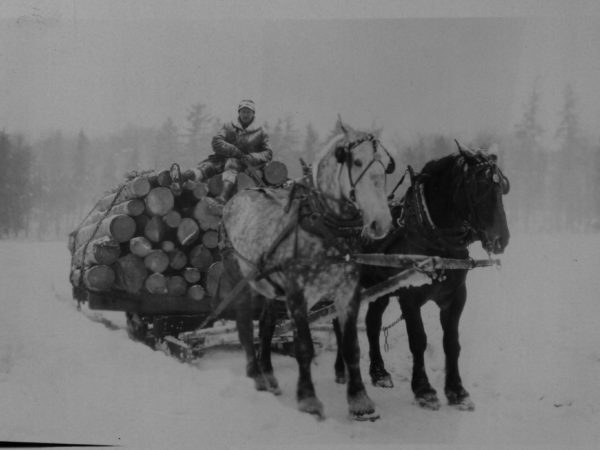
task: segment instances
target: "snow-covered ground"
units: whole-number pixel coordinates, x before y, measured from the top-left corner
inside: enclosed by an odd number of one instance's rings
[[[72,443],[114,444],[130,448],[342,448],[382,447],[399,448],[528,448],[594,448],[600,441],[600,235],[514,236],[503,258],[503,269],[475,269],[469,276],[469,300],[461,321],[462,377],[476,404],[475,412],[462,412],[445,405],[438,411],[426,411],[413,404],[410,383],[411,359],[403,323],[390,329],[390,351],[384,355],[397,387],[391,390],[368,388],[382,418],[373,424],[348,420],[344,388],[333,382],[333,350],[321,350],[314,363],[313,372],[318,394],[325,405],[327,419],[320,422],[295,410],[296,360],[276,354],[273,363],[284,393],[278,397],[255,391],[251,381],[244,376],[244,358],[239,350],[216,350],[189,366],[128,339],[124,329],[112,330],[87,318],[74,307],[67,278],[69,258],[65,243],[0,242],[0,441],[34,441]],[[435,304],[423,308],[429,337],[427,364],[431,380],[443,399],[444,360]],[[383,323],[390,323],[400,315],[396,303],[389,308]],[[368,379],[367,351],[363,341],[363,376]],[[121,313],[110,313],[106,317],[123,322]]]

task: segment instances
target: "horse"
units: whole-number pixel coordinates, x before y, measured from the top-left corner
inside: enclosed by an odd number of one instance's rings
[[[389,161],[385,164],[378,140],[371,134],[354,130],[339,123],[341,132],[330,139],[323,147],[315,162],[316,169],[310,182],[298,183],[287,189],[249,189],[237,193],[224,207],[221,227],[222,239],[221,251],[227,282],[232,286],[246,280],[250,288],[242,289],[235,306],[238,336],[246,355],[246,375],[253,379],[257,390],[267,390],[277,394],[281,393],[271,362],[270,344],[274,329],[274,319],[269,308],[264,308],[259,326],[260,346],[258,356],[253,341],[252,298],[260,295],[269,299],[285,296],[288,314],[294,323],[294,352],[299,369],[296,393],[298,409],[322,419],[324,415],[323,405],[317,397],[311,375],[311,363],[314,351],[307,315],[311,307],[325,297],[333,302],[341,328],[342,357],[349,368],[349,382],[347,386],[347,399],[350,416],[358,420],[373,420],[377,417],[374,404],[366,392],[359,366],[359,349],[356,323],[359,306],[359,266],[345,259],[344,255],[361,245],[362,241],[384,238],[391,228],[392,222],[385,190],[385,175],[394,171],[394,160],[384,148]]]
[[[510,237],[502,198],[510,189],[510,183],[498,166],[496,155],[464,148],[457,142],[459,152],[428,162],[417,176],[411,171],[411,185],[400,202],[390,202],[395,227],[385,239],[368,247],[367,252],[395,254],[420,254],[463,259],[469,257],[468,246],[479,240],[488,254],[501,254],[508,244]],[[440,320],[443,331],[443,344],[446,360],[445,394],[449,404],[463,410],[474,410],[474,404],[463,385],[459,371],[459,320],[467,298],[466,278],[468,270],[449,270],[430,284],[400,289],[395,293],[386,295],[369,304],[365,320],[369,347],[371,381],[374,386],[392,388],[393,384],[390,374],[386,371],[380,350],[379,339],[382,326],[382,316],[389,303],[390,296],[397,296],[405,323],[413,362],[411,386],[417,404],[423,408],[435,410],[440,409],[440,402],[427,377],[424,360],[427,341],[420,310],[428,300],[432,300],[440,307]],[[361,284],[367,288],[397,273],[399,269],[366,267],[362,271]],[[344,362],[338,350],[335,366],[336,380],[345,383]]]

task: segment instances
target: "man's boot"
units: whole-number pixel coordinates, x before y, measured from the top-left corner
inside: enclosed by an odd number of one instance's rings
[[[223,180],[223,189],[220,195],[216,197],[219,202],[223,204],[224,204],[232,197],[234,189],[235,189],[235,183],[232,182],[227,180]]]
[[[230,181],[223,180],[223,189],[220,195],[214,198],[207,197],[209,209],[213,214],[218,215],[222,215],[223,206],[232,196],[235,188],[235,184]]]

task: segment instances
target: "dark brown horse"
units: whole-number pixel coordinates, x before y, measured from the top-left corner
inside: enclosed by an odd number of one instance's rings
[[[384,240],[371,246],[367,251],[375,253],[436,255],[451,258],[469,258],[468,245],[479,240],[487,253],[502,253],[510,238],[502,198],[509,191],[509,182],[497,165],[497,155],[464,149],[460,145],[457,153],[427,163],[419,174],[415,175],[403,199],[391,208],[396,227]],[[429,300],[435,301],[440,308],[440,320],[443,331],[443,346],[446,357],[445,393],[449,403],[461,409],[472,410],[474,405],[462,383],[458,363],[460,351],[459,334],[459,322],[467,297],[466,278],[468,270],[447,270],[439,280],[427,285],[403,289],[370,303],[366,317],[366,324],[370,350],[370,373],[373,385],[381,387],[394,387],[390,375],[385,368],[380,349],[379,341],[383,313],[388,305],[390,295],[398,296],[413,358],[412,389],[418,404],[424,408],[438,409],[440,405],[436,392],[429,382],[425,369],[424,358],[427,342],[420,309]],[[360,284],[369,287],[397,273],[398,269],[383,269],[365,265]],[[344,364],[338,353],[335,367],[337,380],[345,381]]]
[[[245,289],[237,299],[237,327],[240,340],[246,352],[248,377],[254,378],[256,389],[280,393],[271,362],[270,346],[274,325],[271,308],[266,308],[260,326],[261,348],[258,357],[254,348],[252,318],[252,297],[258,293],[269,299],[282,294],[287,298],[287,309],[295,324],[295,354],[299,367],[297,398],[299,410],[323,417],[323,407],[316,395],[311,375],[311,363],[314,353],[307,315],[311,307],[325,297],[333,301],[341,328],[342,357],[349,370],[347,393],[350,414],[356,418],[374,417],[375,407],[365,390],[359,367],[359,352],[356,322],[359,305],[359,269],[356,264],[346,262],[342,255],[355,248],[350,242],[361,236],[370,239],[381,239],[391,230],[391,217],[385,193],[385,175],[393,170],[393,160],[384,165],[377,141],[371,134],[353,132],[342,128],[343,132],[326,145],[316,164],[314,185],[300,185],[292,190],[278,189],[256,189],[243,191],[235,195],[224,207],[222,223],[223,241],[222,252],[226,276],[232,286],[246,278],[253,289]],[[338,224],[353,223],[358,232],[355,239],[345,241],[339,234]]]

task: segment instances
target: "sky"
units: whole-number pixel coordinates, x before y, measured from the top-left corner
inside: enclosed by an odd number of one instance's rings
[[[508,133],[520,119],[536,78],[542,95],[542,117],[548,140],[554,135],[566,83],[574,85],[582,127],[596,138],[600,112],[600,8],[590,1],[572,2],[553,1],[503,2],[504,9],[491,2],[453,2],[453,10],[441,1],[413,2],[267,1],[247,3],[236,1],[165,2],[25,1],[0,0],[0,125],[7,131],[34,135],[57,129],[76,134],[81,129],[93,136],[118,130],[129,124],[159,127],[169,116],[183,129],[187,110],[193,103],[205,103],[209,113],[224,120],[233,119],[240,98],[253,98],[257,104],[257,120],[272,122],[289,115],[300,128],[310,121],[322,135],[332,127],[338,114],[356,128],[383,127],[385,134],[407,140],[421,133],[443,133],[469,140],[481,132]]]

